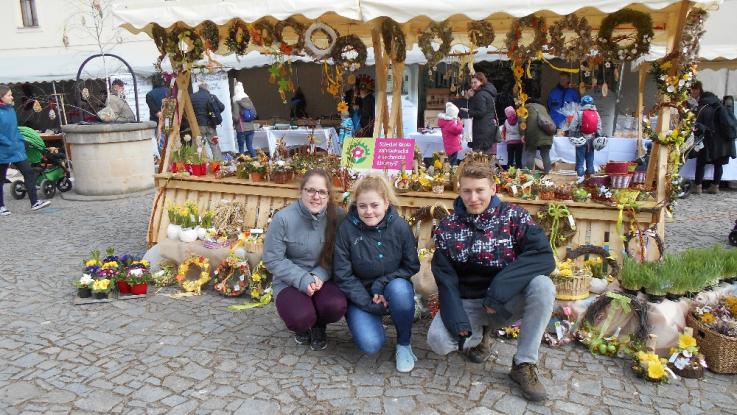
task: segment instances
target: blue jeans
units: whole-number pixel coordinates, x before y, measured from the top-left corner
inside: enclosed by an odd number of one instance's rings
[[[584,161],[586,168],[585,173],[590,175],[594,173],[594,152],[593,148],[589,151],[586,150],[589,148],[589,143],[575,148],[576,156],[576,171],[578,176],[584,176]]]
[[[415,306],[413,285],[409,280],[398,278],[393,280],[385,287],[384,296],[389,304],[389,311],[397,333],[397,344],[406,346],[410,345],[412,322],[413,324]],[[378,352],[385,342],[385,335],[381,316],[375,315],[362,310],[354,304],[349,303],[345,318],[356,345],[363,353],[374,354]]]
[[[244,153],[244,143],[251,157],[256,157],[256,152],[253,147],[253,143],[254,131],[245,131],[243,132],[238,132],[237,135],[238,149],[239,153]]]

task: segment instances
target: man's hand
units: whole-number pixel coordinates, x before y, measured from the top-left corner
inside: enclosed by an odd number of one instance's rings
[[[484,306],[485,312],[488,314],[495,314],[496,312],[493,308],[486,306]]]
[[[372,302],[376,304],[383,304],[384,307],[387,308],[389,307],[388,303],[384,296],[383,295],[375,294],[373,297]]]

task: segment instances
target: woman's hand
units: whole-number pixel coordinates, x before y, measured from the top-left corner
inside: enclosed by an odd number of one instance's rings
[[[383,295],[378,294],[374,294],[372,301],[376,304],[383,304],[386,309],[387,307],[388,309],[389,305],[387,301]]]
[[[317,275],[313,274],[312,275],[314,279],[314,283],[316,288],[316,291],[321,289],[323,285],[323,282]]]
[[[486,306],[484,306],[485,312],[488,314],[492,314],[490,315],[496,314],[496,312],[493,308]]]

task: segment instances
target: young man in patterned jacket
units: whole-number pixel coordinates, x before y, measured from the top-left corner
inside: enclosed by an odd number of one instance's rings
[[[555,299],[555,288],[548,274],[555,269],[555,262],[549,242],[543,230],[534,223],[529,213],[521,207],[501,201],[496,194],[495,177],[489,165],[469,161],[460,174],[460,195],[454,203],[454,213],[443,220],[434,232],[436,250],[432,262],[432,270],[438,286],[440,310],[432,322],[428,334],[428,343],[432,350],[442,356],[456,350],[464,350],[471,362],[482,363],[491,355],[491,332],[521,319],[521,328],[510,376],[519,385],[526,399],[536,401],[544,400],[547,396],[537,374],[538,348],[552,313]]]

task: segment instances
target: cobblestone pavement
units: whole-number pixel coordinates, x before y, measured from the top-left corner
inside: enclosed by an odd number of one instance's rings
[[[429,351],[424,340],[428,322],[415,324],[413,346],[419,360],[412,374],[398,374],[394,368],[392,339],[378,356],[364,356],[353,347],[344,322],[328,327],[329,348],[318,353],[296,345],[278,318],[273,307],[233,313],[225,308],[236,301],[207,293],[201,297],[174,299],[160,295],[142,299],[83,306],[71,305],[75,294],[69,280],[79,275],[79,263],[90,250],[114,245],[121,252],[144,253],[147,216],[152,202],[152,194],[129,199],[104,202],[73,202],[55,198],[50,209],[32,214],[26,201],[7,201],[13,214],[0,220],[0,413],[196,413],[200,414],[233,413],[467,413],[480,414],[503,413],[587,413],[642,414],[737,413],[737,378],[708,373],[704,381],[682,380],[659,387],[634,378],[625,361],[593,356],[577,345],[554,349],[543,347],[540,368],[551,398],[543,405],[527,403],[507,377],[514,345],[498,340],[494,346],[500,358],[483,366],[467,363],[456,354],[440,358]],[[667,246],[669,250],[723,243],[737,216],[737,192],[695,196],[681,202],[675,220],[668,224]]]

